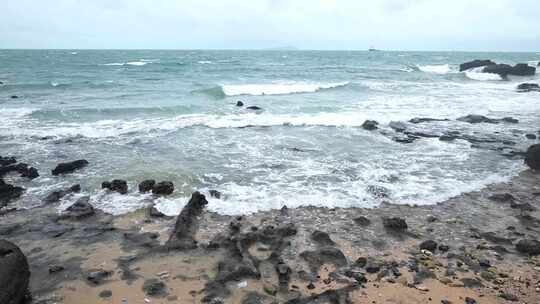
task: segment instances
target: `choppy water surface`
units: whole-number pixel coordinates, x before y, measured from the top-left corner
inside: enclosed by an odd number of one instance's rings
[[[157,200],[158,206],[169,214],[177,213],[192,191],[216,189],[223,193],[221,199],[210,199],[209,209],[228,214],[238,214],[288,206],[377,206],[383,199],[398,204],[433,204],[465,191],[477,189],[488,183],[506,180],[523,168],[521,161],[506,158],[497,151],[476,148],[466,141],[443,142],[436,138],[424,138],[409,144],[394,142],[390,121],[406,121],[414,117],[456,118],[468,114],[481,114],[496,118],[511,116],[520,120],[519,124],[470,124],[454,121],[427,123],[422,128],[459,131],[466,134],[502,136],[516,142],[515,148],[523,148],[534,142],[525,138],[523,134],[540,130],[540,93],[516,93],[515,86],[524,81],[538,81],[540,77],[519,77],[504,81],[497,76],[476,71],[458,72],[459,63],[478,58],[507,63],[527,62],[536,66],[540,53],[337,52],[297,51],[124,51],[54,50],[46,51],[2,50],[0,54],[0,106],[0,155],[12,155],[40,169],[41,176],[33,181],[15,180],[28,190],[18,205],[33,207],[50,191],[79,181],[83,187],[83,195],[91,195],[95,205],[109,212],[120,213],[136,209],[152,201],[151,196],[136,194],[136,183],[144,179],[172,180],[178,189],[173,196]],[[91,164],[86,169],[66,177],[52,177],[50,171],[57,163],[85,157]],[[130,184],[130,194],[123,196],[99,190],[101,182],[113,178],[127,179]],[[368,118],[381,123],[379,132],[369,132],[359,127]],[[263,111],[252,111],[234,106],[238,100],[261,107]],[[374,196],[370,190],[385,187],[388,197]],[[61,206],[66,206],[76,198],[70,196]]]

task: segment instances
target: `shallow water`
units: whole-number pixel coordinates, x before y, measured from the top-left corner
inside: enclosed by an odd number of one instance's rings
[[[385,200],[398,204],[432,204],[492,182],[507,180],[523,169],[522,161],[507,159],[495,151],[473,148],[467,141],[442,142],[435,138],[427,138],[408,144],[394,143],[388,123],[418,117],[455,118],[469,114],[481,114],[496,118],[511,116],[520,120],[519,124],[472,125],[454,121],[429,123],[424,126],[430,130],[454,130],[479,136],[496,135],[516,142],[521,150],[535,141],[525,139],[524,133],[540,131],[540,93],[516,93],[515,88],[520,82],[537,81],[540,76],[512,78],[505,82],[497,76],[476,71],[457,72],[459,63],[478,58],[507,63],[527,62],[534,66],[540,58],[536,53],[322,52],[312,51],[129,51],[51,50],[47,51],[1,50],[0,56],[0,113],[4,120],[0,128],[0,155],[13,155],[39,169],[41,176],[33,181],[16,180],[28,190],[18,206],[34,207],[49,191],[78,182],[83,186],[83,195],[91,195],[95,205],[111,213],[129,212],[153,201],[152,196],[136,194],[136,182],[149,178],[174,181],[177,190],[173,196],[157,200],[159,209],[173,215],[181,208],[192,191],[216,189],[223,193],[221,199],[210,199],[209,209],[226,214],[239,214],[290,206],[376,206]],[[79,158],[89,159],[90,167],[64,177],[52,177],[49,172],[57,163]],[[101,182],[114,178],[128,179],[131,191],[127,196],[104,193],[99,189]],[[359,128],[366,119],[378,120],[387,136]],[[368,190],[371,186],[386,187],[388,198],[376,197]],[[234,106],[237,100],[262,107],[263,111],[252,111]],[[60,206],[68,206],[76,197],[69,197]]]

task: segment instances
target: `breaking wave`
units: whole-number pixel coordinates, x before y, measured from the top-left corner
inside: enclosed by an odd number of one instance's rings
[[[445,65],[427,65],[423,66],[419,65],[418,68],[422,71],[427,73],[440,74],[442,75],[450,73],[452,71],[449,65],[447,64],[443,64]]]
[[[255,84],[233,85],[224,85],[220,87],[224,95],[229,96],[251,95],[251,96],[274,95],[282,95],[304,93],[312,93],[328,89],[343,87],[349,84],[349,82],[339,82],[335,83],[328,83],[324,84],[316,83],[294,83],[272,84]]]
[[[482,72],[483,68],[484,67],[478,67],[480,68],[476,68],[465,71],[465,76],[470,79],[480,81],[493,81],[502,80],[501,76],[497,74],[491,73],[486,73]]]

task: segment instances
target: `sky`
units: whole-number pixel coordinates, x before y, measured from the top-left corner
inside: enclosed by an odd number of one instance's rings
[[[540,51],[540,2],[536,0],[331,0],[77,0],[1,0],[2,18],[0,22],[0,48],[135,49],[256,49],[294,47],[301,49],[362,50],[372,46],[379,49],[394,50],[527,51]]]

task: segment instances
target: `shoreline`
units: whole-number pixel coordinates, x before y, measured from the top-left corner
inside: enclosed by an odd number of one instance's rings
[[[27,257],[31,272],[30,289],[35,303],[97,304],[102,303],[318,303],[406,303],[441,303],[446,299],[454,303],[509,303],[517,298],[520,303],[540,303],[540,259],[519,253],[515,244],[524,239],[540,239],[540,175],[527,169],[506,183],[491,184],[480,190],[462,194],[436,205],[416,206],[384,204],[373,209],[304,207],[260,212],[240,217],[221,215],[205,210],[204,198],[196,197],[184,209],[183,221],[142,210],[119,216],[108,215],[98,210],[85,218],[59,217],[55,204],[33,209],[10,212],[1,217],[0,237],[17,244]],[[407,228],[400,221],[384,220],[402,218]]]

